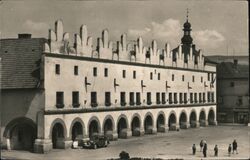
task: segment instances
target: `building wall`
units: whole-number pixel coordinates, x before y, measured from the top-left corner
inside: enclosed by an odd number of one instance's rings
[[[222,122],[237,123],[246,123],[249,118],[248,116],[249,104],[249,84],[248,79],[241,79],[233,78],[231,79],[219,79],[218,82],[218,121]]]
[[[142,66],[124,64],[103,62],[84,60],[70,59],[65,56],[65,58],[59,58],[47,56],[44,57],[45,75],[45,80],[44,84],[46,89],[45,94],[45,106],[46,110],[56,109],[56,91],[64,91],[64,100],[65,108],[72,108],[72,91],[79,91],[79,98],[81,106],[79,107],[90,108],[90,93],[95,90],[97,93],[98,108],[105,107],[104,102],[105,92],[111,92],[111,99],[112,107],[120,107],[120,92],[126,92],[126,102],[129,103],[129,92],[140,92],[142,105],[146,105],[146,93],[151,91],[152,103],[156,105],[156,92],[166,93],[166,100],[168,100],[168,92],[177,93],[179,102],[179,93],[187,93],[189,98],[189,92],[197,93],[197,100],[199,93],[205,92],[207,97],[207,92],[214,92],[214,97],[216,97],[216,82],[214,82],[214,88],[210,87],[210,85],[212,78],[208,82],[208,72],[196,70],[188,70],[169,68]],[[60,75],[55,74],[55,65],[60,64]],[[74,75],[74,66],[78,66],[79,70],[79,75]],[[93,68],[97,67],[97,76],[93,77]],[[104,68],[108,68],[108,77],[104,77]],[[121,77],[123,70],[126,70],[126,78]],[[85,77],[90,84],[90,85],[85,86]],[[136,71],[136,79],[133,78],[133,71]],[[119,86],[114,87],[114,78]],[[153,80],[150,79],[150,73],[153,72]],[[145,86],[142,92],[141,80]],[[192,81],[192,76],[195,76],[195,82]],[[160,80],[158,80],[158,73],[160,73]],[[172,81],[172,75],[174,75],[174,81]],[[184,75],[184,81],[182,81],[182,75]],[[203,77],[203,81],[201,83],[201,77]],[[166,88],[166,83],[170,88]],[[214,77],[217,76],[213,71]],[[188,83],[190,88],[192,89],[188,89]],[[210,76],[213,73],[209,72]],[[210,69],[214,69],[211,66]]]
[[[5,138],[4,133],[8,132],[13,126],[8,126],[11,128],[6,128],[7,125],[12,123],[13,122],[18,119],[25,118],[32,120],[36,125],[37,123],[37,115],[39,111],[43,111],[44,107],[45,97],[44,91],[43,90],[33,89],[10,89],[8,90],[2,90],[2,94],[1,95],[2,99],[1,106],[1,133],[2,145],[4,146],[6,142]]]

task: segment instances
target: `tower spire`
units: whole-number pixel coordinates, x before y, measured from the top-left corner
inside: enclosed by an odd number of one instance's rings
[[[189,12],[189,9],[187,7],[187,11],[186,20],[188,23],[188,18],[189,14],[188,16]]]

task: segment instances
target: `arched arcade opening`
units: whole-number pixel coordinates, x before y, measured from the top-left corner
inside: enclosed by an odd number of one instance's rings
[[[157,132],[165,132],[165,118],[163,114],[159,114],[158,118],[157,119]]]
[[[134,117],[133,118],[131,124],[132,136],[140,136],[141,135],[140,128],[140,119],[136,116]]]
[[[199,119],[200,126],[206,126],[206,115],[204,110],[203,110],[200,112]]]
[[[179,123],[181,129],[187,129],[188,128],[187,117],[186,113],[184,112],[182,112],[180,116],[179,121],[180,125]]]
[[[53,126],[52,133],[52,140],[53,148],[64,148],[61,142],[63,142],[65,138],[64,132],[65,134],[64,127],[61,123],[57,122],[59,123],[57,123]]]
[[[154,133],[153,128],[153,117],[152,119],[151,115],[147,115],[145,118],[144,122],[144,126],[145,134],[153,134]]]
[[[127,122],[125,118],[123,117],[121,117],[118,122],[117,128],[118,134],[118,138],[128,138],[128,133],[127,135],[128,131],[127,129],[128,127]]]
[[[196,112],[194,111],[192,111],[189,118],[190,123],[190,127],[193,128],[198,127],[197,120]]]
[[[177,129],[176,124],[176,117],[174,113],[171,113],[168,120],[168,126],[170,131],[175,130]]]
[[[91,122],[89,124],[89,131],[88,129],[89,137],[92,138],[94,136],[99,134],[100,132],[100,126],[97,120],[95,119],[91,120]]]

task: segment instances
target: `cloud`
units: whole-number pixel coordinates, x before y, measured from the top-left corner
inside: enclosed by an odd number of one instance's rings
[[[157,42],[161,42],[164,43],[168,42],[172,43],[177,44],[178,40],[179,41],[181,40],[178,38],[182,32],[181,31],[181,26],[179,21],[174,19],[167,19],[161,23],[153,22],[152,21],[149,27],[146,27],[142,29],[129,29],[128,31],[128,35],[134,38],[134,37],[138,37],[141,36],[145,39],[149,40],[149,41],[153,39],[157,40]]]
[[[219,46],[225,39],[225,38],[222,34],[215,30],[211,30],[205,29],[207,30],[194,31],[193,34],[194,39],[196,43],[202,47],[209,48],[215,48]]]
[[[170,42],[171,46],[174,47],[180,44],[182,35],[183,35],[182,26],[179,20],[171,19],[172,18],[165,20],[161,23],[153,22],[151,22],[149,27],[146,27],[142,29],[132,29],[128,30],[128,35],[131,37],[135,38],[141,36],[147,41],[151,41],[152,39],[156,39],[158,43],[159,44],[163,44],[167,42]],[[192,34],[194,40],[193,42],[199,46],[199,48],[205,49],[216,48],[225,40],[224,36],[220,33],[218,31],[214,30],[204,29],[206,30],[193,31]]]
[[[42,36],[46,35],[46,33],[50,27],[47,23],[41,22],[35,22],[31,20],[26,20],[23,24],[23,26],[22,26],[25,31],[27,32],[31,32],[35,34],[36,35]]]

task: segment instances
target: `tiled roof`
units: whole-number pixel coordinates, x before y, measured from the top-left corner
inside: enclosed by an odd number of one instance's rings
[[[31,38],[27,39],[4,39],[0,40],[0,57],[2,58],[1,62],[2,62],[1,72],[2,76],[2,84],[1,88],[4,89],[28,88],[34,88],[38,85],[39,81],[40,74],[39,65],[40,60],[43,49],[43,45],[46,40],[47,39],[41,38]]]
[[[223,62],[219,64],[218,64],[217,68],[218,78],[249,78],[249,65],[239,65],[241,64],[234,65],[234,63],[230,62]]]

